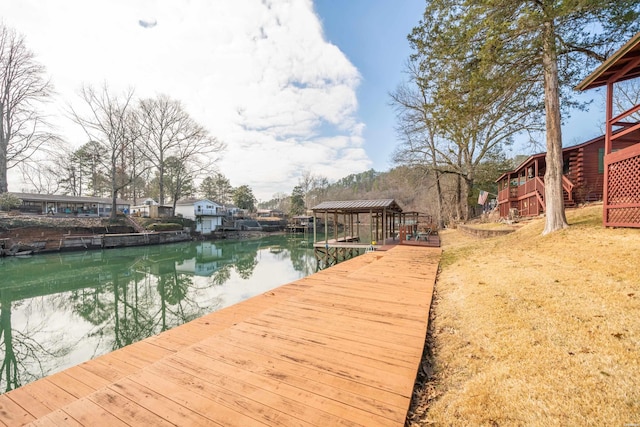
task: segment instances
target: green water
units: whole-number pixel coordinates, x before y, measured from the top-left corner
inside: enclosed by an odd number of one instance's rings
[[[273,236],[257,240],[178,243],[169,245],[33,256],[28,258],[0,258],[0,393],[13,389],[37,379],[83,362],[308,275],[317,271],[311,241],[283,236]]]

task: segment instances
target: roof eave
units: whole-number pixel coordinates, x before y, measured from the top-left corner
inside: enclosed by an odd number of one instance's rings
[[[581,82],[574,89],[582,91],[603,86],[607,83],[604,81],[600,82],[596,82],[596,80],[621,58],[634,48],[640,41],[640,32],[637,32],[631,39],[615,52]]]

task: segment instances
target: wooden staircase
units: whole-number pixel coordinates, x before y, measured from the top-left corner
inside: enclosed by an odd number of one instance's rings
[[[563,174],[562,180],[564,203],[565,208],[570,207],[575,207],[576,204],[573,195],[574,183],[570,180]]]
[[[566,191],[563,191],[564,201],[564,207],[567,208],[571,208],[576,206],[576,204],[575,200],[569,198],[569,196]]]
[[[125,216],[126,219],[130,226],[131,225],[137,233],[144,233],[149,232],[142,227],[142,226],[129,216]]]
[[[562,180],[564,204],[565,208],[569,207],[569,208],[577,206],[575,200],[573,196],[573,190],[574,186],[573,182],[563,175]],[[536,188],[535,192],[537,200],[540,205],[542,211],[546,211],[546,206],[544,192],[544,183],[541,189]],[[541,181],[543,179],[537,178]]]

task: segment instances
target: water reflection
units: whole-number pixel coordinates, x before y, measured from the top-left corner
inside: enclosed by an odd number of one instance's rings
[[[0,392],[11,390],[34,380],[158,333],[314,272],[316,265],[311,244],[281,235],[257,240],[234,242],[197,242],[148,247],[37,256],[26,259],[0,258]]]

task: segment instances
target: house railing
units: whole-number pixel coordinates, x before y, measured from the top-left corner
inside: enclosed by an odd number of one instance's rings
[[[509,196],[510,188],[508,187],[498,191],[498,201],[499,203],[508,201],[509,200]]]
[[[573,191],[574,185],[564,174],[562,177],[562,183],[563,189],[567,192],[569,201],[573,201]]]
[[[531,195],[537,192],[544,193],[544,184],[543,180],[539,177],[534,177],[536,178],[530,179],[523,184],[516,187],[512,187],[511,198],[523,198]]]
[[[194,215],[197,216],[226,216],[226,210],[224,209],[218,208],[215,208],[211,209],[194,209]]]
[[[512,199],[525,197],[537,192],[544,194],[545,186],[543,179],[540,177],[534,177],[536,178],[530,179],[523,184],[516,187],[510,187],[500,190],[498,194],[498,200],[501,201],[511,198]],[[573,200],[573,189],[575,185],[563,174],[562,181],[563,189],[569,194],[569,200]]]

